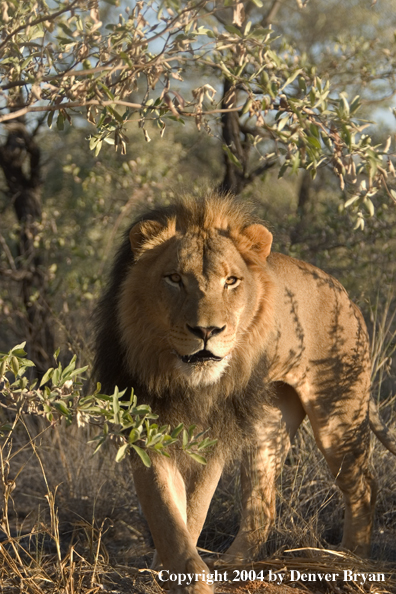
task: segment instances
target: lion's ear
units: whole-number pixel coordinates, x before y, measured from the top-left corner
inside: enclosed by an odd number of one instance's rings
[[[132,252],[135,254],[140,251],[143,245],[156,237],[164,230],[164,226],[160,222],[153,220],[144,220],[146,221],[141,221],[132,227],[129,233],[129,238],[131,246]]]
[[[250,240],[251,244],[250,249],[257,253],[262,259],[267,258],[270,254],[273,237],[271,232],[267,228],[260,224],[252,224],[244,229],[243,234]]]

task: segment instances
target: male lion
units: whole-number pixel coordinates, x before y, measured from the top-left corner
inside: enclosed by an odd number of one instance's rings
[[[184,199],[171,206],[147,213],[133,224],[117,256],[108,289],[98,307],[96,374],[105,389],[133,387],[141,402],[148,402],[159,415],[160,424],[194,423],[219,441],[203,467],[178,450],[169,458],[153,454],[151,469],[133,460],[133,472],[137,493],[157,550],[155,563],[176,574],[202,574],[190,586],[175,590],[203,594],[213,591],[201,576],[208,569],[197,553],[196,543],[224,465],[239,447],[242,451],[242,488],[243,510],[239,533],[226,554],[226,560],[248,560],[256,555],[265,539],[275,514],[275,483],[293,438],[304,417],[308,415],[317,442],[343,494],[345,503],[345,522],[342,546],[362,556],[369,554],[376,486],[368,466],[369,423],[382,442],[396,454],[396,449],[370,401],[370,359],[367,333],[362,315],[337,280],[313,266],[284,255],[271,253],[272,235],[247,207],[228,196],[209,195],[200,200]]]

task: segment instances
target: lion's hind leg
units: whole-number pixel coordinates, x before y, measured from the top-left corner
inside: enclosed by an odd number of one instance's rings
[[[263,418],[255,428],[256,436],[256,445],[244,453],[241,468],[242,510],[240,529],[234,541],[221,560],[230,561],[247,561],[256,557],[267,538],[269,530],[275,519],[276,489],[276,480],[279,475],[293,438],[298,428],[305,416],[305,412],[295,391],[292,387],[282,382],[275,382],[274,387],[274,393],[270,404],[266,406],[263,412]]]
[[[376,491],[376,484],[369,467],[369,441],[370,435],[367,410],[367,401],[360,398],[353,403],[341,401],[338,407],[329,414],[329,410],[323,411],[326,407],[316,401],[315,405],[306,407],[313,429],[315,439],[328,464],[337,484],[342,492],[345,505],[345,511],[343,537],[341,547],[363,557],[369,556]]]

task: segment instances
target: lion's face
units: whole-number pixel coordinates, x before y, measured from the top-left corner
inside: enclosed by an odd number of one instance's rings
[[[173,368],[193,385],[214,383],[222,375],[232,355],[243,328],[247,327],[251,312],[256,309],[257,291],[252,272],[231,240],[214,232],[210,234],[188,234],[177,241],[173,241],[161,254],[150,281],[153,291],[159,298],[155,306],[162,310],[162,316],[158,321],[172,356]]]
[[[157,222],[145,221],[132,228],[130,235],[132,248],[136,259],[124,284],[120,302],[120,320],[133,371],[141,376],[150,368],[150,379],[156,374],[164,382],[175,381],[192,387],[205,386],[215,383],[225,374],[237,350],[243,348],[244,342],[248,341],[251,326],[265,299],[263,283],[258,281],[260,270],[257,259],[264,265],[272,236],[262,225],[250,225],[255,230],[238,234],[216,228],[178,230],[174,222],[164,227]]]

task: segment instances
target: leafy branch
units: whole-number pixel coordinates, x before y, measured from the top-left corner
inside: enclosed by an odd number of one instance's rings
[[[116,462],[120,462],[132,450],[137,453],[145,466],[149,467],[151,463],[149,452],[155,452],[170,457],[168,450],[170,446],[178,447],[199,463],[205,464],[206,460],[202,453],[209,451],[217,442],[204,436],[206,431],[195,434],[196,425],[185,428],[181,423],[173,430],[167,425],[159,426],[154,422],[158,417],[147,404],[139,404],[132,388],[130,398],[126,399],[126,390],[120,392],[117,387],[112,395],[100,394],[100,383],[92,394],[82,395],[82,386],[81,377],[88,367],[76,368],[76,355],[64,369],[58,360],[59,350],[53,355],[59,366],[47,370],[38,387],[36,382],[30,383],[25,374],[28,368],[34,365],[26,356],[24,349],[25,343],[21,343],[6,353],[0,353],[0,383],[2,398],[1,406],[14,413],[18,419],[24,412],[44,417],[50,424],[58,424],[63,420],[69,426],[75,419],[79,425],[92,424],[100,430],[92,441],[96,443],[95,453],[109,439],[117,445]],[[7,439],[16,426],[5,421],[0,426],[0,436]],[[13,375],[13,381],[8,378]]]
[[[348,96],[345,85],[341,88],[339,73],[318,75],[316,67],[306,55],[277,35],[260,12],[261,2],[250,3],[245,15],[242,3],[232,0],[213,4],[209,1],[137,2],[118,17],[118,22],[105,22],[104,3],[81,0],[65,3],[58,0],[50,6],[30,0],[26,2],[8,2],[3,12],[4,34],[0,50],[1,97],[0,122],[6,123],[28,114],[48,112],[47,124],[52,127],[56,113],[56,126],[60,130],[76,116],[85,118],[94,128],[88,141],[96,156],[106,142],[124,154],[127,150],[129,124],[137,125],[150,142],[148,123],[154,124],[162,137],[169,122],[183,125],[186,118],[194,119],[196,126],[210,132],[220,124],[220,116],[235,114],[237,132],[222,144],[225,155],[246,181],[277,163],[280,175],[305,169],[315,177],[319,168],[327,166],[333,170],[345,195],[344,207],[355,209],[358,227],[362,227],[366,217],[374,214],[373,197],[381,191],[396,203],[394,159],[390,144],[380,145],[373,140],[366,129],[371,123],[358,117],[358,110],[367,97]],[[396,47],[383,46],[376,68],[367,73],[365,55],[356,38],[329,46],[329,53],[344,63],[344,69],[359,68],[362,90],[365,84],[375,89],[385,79],[392,86]],[[209,82],[198,87],[186,83],[189,73],[198,70]],[[219,87],[226,81],[226,96],[219,97]],[[258,162],[252,168],[251,147]],[[278,11],[279,2],[272,6]]]

